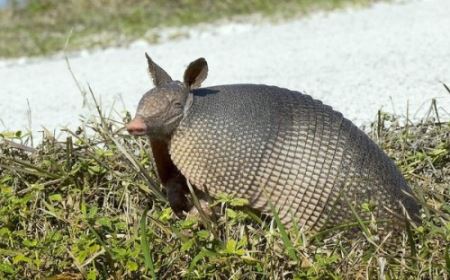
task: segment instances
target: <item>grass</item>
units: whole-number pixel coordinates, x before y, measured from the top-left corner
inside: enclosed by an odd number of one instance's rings
[[[348,6],[365,5],[381,0],[286,0],[281,2],[273,0],[251,0],[247,1],[231,0],[222,1],[204,0],[178,0],[174,1],[156,0],[151,1],[139,0],[69,0],[65,1],[55,0],[28,0],[26,5],[17,4],[17,0],[10,0],[9,9],[0,9],[0,57],[42,56],[64,50],[71,51],[86,48],[127,45],[134,40],[142,38],[153,43],[158,41],[161,34],[158,28],[165,27],[189,26],[203,22],[210,22],[254,14],[285,19],[296,15],[308,13],[314,10],[328,10]],[[66,41],[70,34],[70,44],[66,47]]]
[[[394,249],[377,234],[373,227],[358,221],[365,234],[350,238],[346,233],[346,227],[338,227],[314,235],[297,228],[289,229],[276,226],[279,220],[274,209],[274,219],[260,217],[245,208],[246,201],[224,195],[215,199],[220,211],[217,220],[210,222],[196,216],[179,219],[172,212],[156,181],[146,140],[132,138],[123,131],[123,123],[131,118],[128,114],[118,121],[107,118],[98,106],[98,119],[85,120],[77,131],[67,131],[67,138],[60,142],[47,134],[41,144],[35,148],[28,146],[30,136],[21,132],[5,132],[1,134],[0,149],[0,279],[198,279],[393,279],[448,279],[450,262],[450,122],[438,122],[430,117],[417,124],[400,125],[398,117],[380,112],[378,120],[372,124],[370,135],[396,162],[424,205],[422,224],[417,227],[408,227]]]

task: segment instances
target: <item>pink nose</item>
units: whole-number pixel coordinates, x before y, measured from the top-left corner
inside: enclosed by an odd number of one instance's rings
[[[129,134],[137,136],[144,135],[145,135],[147,130],[147,125],[146,127],[145,123],[142,118],[138,117],[136,117],[126,125],[126,128],[129,133]]]

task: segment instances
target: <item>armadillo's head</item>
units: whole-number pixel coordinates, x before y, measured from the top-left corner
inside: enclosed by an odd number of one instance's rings
[[[166,139],[170,137],[183,117],[192,100],[189,95],[192,89],[200,87],[207,75],[208,69],[206,59],[200,58],[190,63],[185,72],[183,82],[177,81],[173,81],[169,75],[164,70],[151,60],[151,58],[146,54],[150,74],[154,83],[155,87],[144,94],[139,103],[135,118],[125,126],[129,133],[136,136],[148,136],[153,139]]]

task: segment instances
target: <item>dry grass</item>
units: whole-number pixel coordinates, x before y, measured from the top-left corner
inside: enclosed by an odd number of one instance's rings
[[[404,233],[396,248],[391,248],[382,240],[362,236],[350,239],[345,236],[346,229],[335,229],[323,235],[309,235],[295,229],[285,232],[276,227],[276,222],[269,219],[263,219],[242,207],[245,201],[224,196],[217,199],[221,212],[218,219],[206,228],[198,217],[179,219],[174,216],[156,182],[145,140],[135,139],[123,133],[123,124],[129,116],[120,121],[108,120],[99,109],[99,119],[84,122],[77,131],[68,131],[65,141],[59,141],[47,135],[43,143],[36,148],[27,147],[27,137],[17,133],[4,133],[0,144],[0,279],[39,279],[53,276],[57,279],[150,279],[154,275],[161,279],[197,278],[210,279],[400,279],[447,279],[450,268],[450,123],[437,123],[432,120],[401,126],[395,116],[383,114],[373,126],[371,135],[397,163],[424,205],[423,224]],[[371,228],[366,228],[374,238],[378,234]]]

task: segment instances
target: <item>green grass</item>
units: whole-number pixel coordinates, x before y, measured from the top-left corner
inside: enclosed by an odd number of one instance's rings
[[[28,0],[28,5],[23,7],[17,4],[12,5],[9,9],[0,10],[0,57],[41,56],[64,50],[70,51],[85,48],[126,45],[131,41],[142,38],[150,42],[157,42],[160,35],[155,28],[191,25],[203,22],[208,22],[228,19],[253,14],[259,14],[273,18],[283,19],[317,10],[328,10],[350,5],[355,6],[365,5],[381,0],[288,0],[284,1],[266,0],[251,0],[247,1],[231,0],[222,1],[206,0],[177,0],[173,1],[157,0],[150,1],[140,0],[69,0],[65,1],[55,0]],[[66,48],[68,36],[70,41]],[[14,0],[9,1],[15,4]]]
[[[215,199],[220,211],[217,220],[211,222],[195,216],[184,219],[176,218],[159,190],[151,164],[147,140],[132,138],[123,131],[123,123],[130,119],[128,115],[115,121],[104,116],[99,107],[99,118],[87,121],[77,131],[67,131],[67,138],[59,142],[47,134],[42,144],[35,148],[28,147],[29,136],[20,132],[3,132],[0,141],[0,279],[102,279],[152,279],[154,274],[159,279],[199,278],[204,279],[369,279],[385,277],[385,279],[444,279],[450,269],[450,122],[438,123],[430,117],[417,124],[399,125],[397,117],[382,113],[372,127],[371,137],[394,159],[424,205],[422,226],[408,228],[394,249],[378,237],[373,225],[366,227],[364,221],[357,221],[365,233],[351,238],[344,227],[339,227],[317,234],[306,233],[297,228],[289,229],[277,228],[278,219],[274,208],[274,220],[258,216],[245,208],[246,201],[224,195]]]

